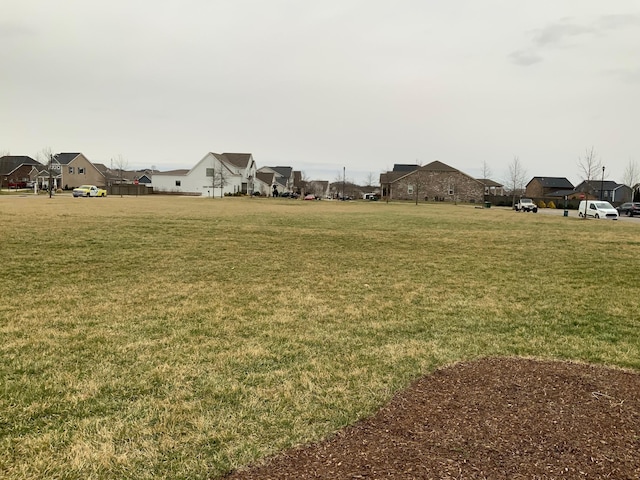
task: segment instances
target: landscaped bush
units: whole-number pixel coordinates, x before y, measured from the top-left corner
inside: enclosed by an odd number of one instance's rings
[[[538,207],[541,208],[545,208],[547,207],[546,203],[542,200],[540,200],[538,204]]]
[[[554,209],[556,209],[557,208],[554,202],[552,201],[550,201],[547,206],[547,208]]]

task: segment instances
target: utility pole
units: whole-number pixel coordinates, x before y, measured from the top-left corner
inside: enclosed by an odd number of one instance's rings
[[[49,198],[52,198],[52,180],[53,154],[50,154],[49,171],[49,182],[48,180],[49,186],[48,184],[49,190]]]
[[[343,166],[343,181],[342,196],[342,200],[344,201],[346,200],[345,195],[345,190],[346,172],[346,167]]]
[[[600,199],[602,202],[603,198],[603,190],[605,171],[605,166],[602,166],[602,176],[600,194]]]

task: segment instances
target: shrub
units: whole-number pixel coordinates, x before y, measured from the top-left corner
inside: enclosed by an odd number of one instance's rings
[[[544,201],[542,200],[540,200],[538,204],[538,207],[541,208],[546,208],[546,205]]]
[[[552,201],[550,201],[547,206],[547,208],[553,209],[557,208],[554,202]]]

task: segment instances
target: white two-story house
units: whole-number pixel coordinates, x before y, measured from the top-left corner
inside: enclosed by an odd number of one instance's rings
[[[251,153],[226,153],[220,154],[209,152],[190,170],[178,170],[167,172],[152,172],[152,182],[154,191],[158,193],[169,192],[195,194],[212,197],[219,197],[241,193],[251,195],[254,190],[254,184],[256,177],[256,165]]]

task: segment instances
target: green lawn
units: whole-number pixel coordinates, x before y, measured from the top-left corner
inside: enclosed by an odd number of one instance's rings
[[[216,478],[231,469],[298,443],[320,438],[371,413],[413,379],[448,363],[487,356],[511,355],[569,359],[640,369],[640,296],[636,281],[640,267],[640,222],[599,221],[460,205],[369,202],[307,202],[282,199],[149,197],[77,199],[59,194],[51,199],[45,196],[0,196],[0,252],[2,260],[0,294],[0,478]]]

